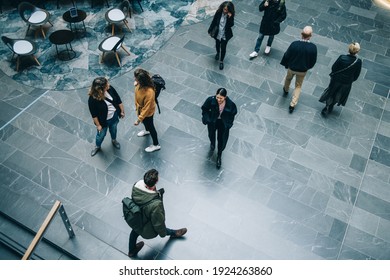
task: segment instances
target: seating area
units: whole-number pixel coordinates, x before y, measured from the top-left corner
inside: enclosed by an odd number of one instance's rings
[[[7,46],[0,43],[0,64],[7,75],[24,84],[47,89],[61,89],[66,88],[70,89],[87,87],[89,79],[99,73],[105,76],[116,77],[135,67],[153,55],[168,38],[173,35],[175,28],[183,22],[183,16],[188,10],[193,0],[179,1],[172,4],[153,5],[153,2],[146,1],[142,3],[147,10],[143,9],[141,2],[117,0],[105,1],[78,0],[78,1],[64,0],[60,1],[33,1],[35,6],[40,8],[39,15],[48,15],[44,21],[35,19],[33,24],[26,23],[20,16],[17,3],[11,1],[3,4],[3,13],[0,15],[8,24],[1,35],[11,38],[25,38],[36,43],[37,47],[35,56],[41,65],[26,63],[22,59],[17,73],[15,63],[6,52]],[[73,59],[67,60],[58,59],[56,48],[48,38],[52,32],[63,29],[74,30],[75,37],[71,44],[75,54]],[[98,46],[108,37],[114,34],[118,36],[126,35],[123,43],[130,55],[122,56],[119,64],[116,54],[110,51],[113,55],[107,53],[104,58],[104,63],[101,63],[101,51]],[[66,69],[69,74],[66,79],[51,79],[50,74],[54,66],[60,69]],[[76,18],[71,18],[69,10],[75,5],[80,12]],[[32,4],[22,4],[23,8]],[[205,14],[200,14],[201,21]],[[32,21],[31,17],[24,18]],[[179,9],[183,13],[176,13]],[[167,25],[161,24],[168,21]]]

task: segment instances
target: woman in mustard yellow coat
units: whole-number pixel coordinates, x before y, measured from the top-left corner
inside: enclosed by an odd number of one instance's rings
[[[153,118],[156,106],[155,95],[155,89],[154,84],[149,73],[145,70],[141,69],[134,70],[134,76],[135,80],[134,84],[135,88],[135,102],[136,110],[138,118],[134,123],[134,125],[138,126],[141,122],[144,124],[145,130],[140,131],[137,136],[141,137],[150,134],[154,143],[145,149],[146,152],[151,152],[159,150],[161,148],[158,141],[157,132],[154,125]]]

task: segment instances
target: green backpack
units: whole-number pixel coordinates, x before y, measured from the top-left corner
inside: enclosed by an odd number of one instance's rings
[[[122,199],[123,209],[123,216],[128,225],[135,231],[138,233],[141,232],[144,225],[142,208],[149,204],[155,200],[158,199],[157,197],[142,205],[141,206],[136,204],[131,198],[127,197],[126,197]]]

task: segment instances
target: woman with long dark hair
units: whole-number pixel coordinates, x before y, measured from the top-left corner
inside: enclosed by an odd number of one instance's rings
[[[157,136],[157,132],[154,125],[153,118],[156,106],[155,97],[155,89],[153,81],[149,73],[145,70],[139,68],[134,71],[134,76],[135,80],[134,84],[135,88],[135,102],[136,110],[138,118],[134,123],[134,125],[138,126],[141,122],[144,124],[145,130],[140,131],[137,136],[141,137],[150,134],[152,138],[153,144],[146,148],[145,149],[146,152],[151,152],[159,150],[161,148],[159,144]]]
[[[233,37],[232,27],[234,26],[234,22],[235,10],[233,3],[230,1],[224,1],[219,7],[215,14],[210,26],[208,30],[209,35],[215,39],[216,45],[216,49],[217,53],[215,59],[220,61],[219,68],[221,70],[225,67],[223,62],[226,54],[226,49],[228,41]]]

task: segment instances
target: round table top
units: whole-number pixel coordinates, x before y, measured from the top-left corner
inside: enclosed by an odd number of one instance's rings
[[[85,20],[86,16],[86,12],[82,10],[77,9],[77,16],[75,17],[71,17],[70,12],[70,10],[66,11],[63,15],[63,19],[67,22],[72,23],[82,22],[81,21]]]
[[[74,37],[74,33],[70,30],[62,29],[64,30],[57,30],[50,34],[49,38],[50,42],[56,45],[68,44],[69,43],[73,41]]]

